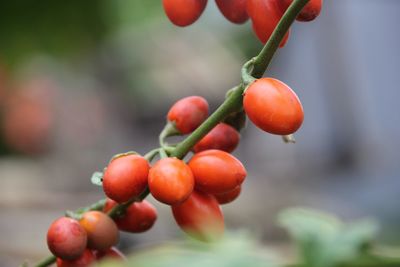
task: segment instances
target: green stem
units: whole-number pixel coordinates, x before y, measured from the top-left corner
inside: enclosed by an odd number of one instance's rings
[[[159,152],[159,148],[155,148],[157,149],[154,149],[150,151],[146,154],[145,153],[144,158],[150,162],[154,159],[154,158]]]
[[[164,128],[161,132],[159,136],[159,143],[161,147],[162,148],[169,149],[169,145],[165,142],[166,137],[181,135],[181,134],[177,128],[176,128],[174,123],[172,122],[167,122],[167,123]]]
[[[202,138],[220,122],[227,116],[232,112],[240,110],[242,106],[242,100],[243,86],[241,85],[236,87],[214,113],[209,116],[206,121],[205,121],[193,132],[185,139],[174,149],[170,155],[172,157],[183,158],[198,141]]]
[[[53,256],[50,256],[44,259],[35,265],[33,266],[36,267],[44,267],[49,266],[56,262],[56,257],[52,255]]]
[[[294,21],[297,16],[303,8],[310,0],[294,0],[286,11],[277,25],[275,29],[267,42],[259,54],[256,58],[254,63],[254,67],[252,73],[253,77],[257,78],[261,78],[264,73],[269,65],[272,59],[285,35]]]
[[[135,202],[139,202],[146,198],[149,194],[150,192],[148,187],[148,185],[142,193],[141,193],[139,197],[137,197],[133,198],[126,202],[121,204],[119,204],[114,207],[108,212],[108,216],[112,217],[110,218],[115,218],[120,216],[124,214],[126,210],[131,204]]]

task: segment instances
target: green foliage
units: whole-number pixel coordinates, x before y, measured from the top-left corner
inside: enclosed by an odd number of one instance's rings
[[[126,267],[130,266],[141,267],[188,267],[186,266],[195,267],[275,267],[279,266],[271,256],[260,250],[260,245],[255,242],[248,236],[240,233],[239,235],[231,236],[218,243],[211,244],[199,243],[195,241],[188,241],[182,244],[164,246],[145,252],[137,254],[130,258],[127,263],[121,263],[111,262],[100,264],[100,267]]]
[[[188,241],[184,243],[165,245],[132,255],[127,262],[107,262],[100,264],[100,267],[167,267],[171,266],[178,267],[184,266],[199,267],[279,267],[386,267],[400,267],[400,255],[393,249],[389,250],[391,254],[379,252],[372,242],[377,232],[377,224],[370,220],[364,220],[346,225],[334,216],[313,210],[294,208],[282,212],[278,218],[278,223],[287,230],[298,246],[300,254],[297,263],[287,265],[288,259],[278,260],[278,257],[261,245],[248,235],[244,234],[229,235],[221,242],[210,244],[199,243],[194,241]]]
[[[286,228],[298,245],[301,258],[305,265],[311,267],[331,267],[360,258],[366,250],[373,239],[377,231],[377,226],[373,221],[366,220],[350,224],[344,224],[335,217],[330,215],[315,211],[303,209],[289,209],[280,214],[278,220],[280,225]]]
[[[44,0],[40,1],[28,0],[22,1],[0,1],[0,8],[1,12],[0,21],[0,35],[2,36],[0,44],[0,58],[9,64],[14,63],[34,53],[47,53],[61,55],[70,55],[91,50],[103,37],[107,30],[106,24],[104,22],[102,12],[103,7],[100,1],[93,0],[81,1],[58,1]]]

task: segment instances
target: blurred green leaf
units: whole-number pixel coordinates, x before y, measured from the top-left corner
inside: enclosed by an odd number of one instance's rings
[[[279,224],[288,230],[290,234],[298,245],[301,258],[305,265],[311,267],[329,267],[336,266],[342,263],[349,262],[360,259],[364,254],[366,246],[373,240],[378,228],[375,222],[369,220],[365,220],[350,224],[344,224],[334,216],[316,211],[297,208],[284,211],[279,215],[278,220]]]
[[[193,241],[176,245],[168,245],[140,253],[130,257],[126,263],[114,262],[102,263],[99,267],[126,267],[130,266],[141,267],[206,267],[274,267],[278,266],[267,252],[260,250],[261,245],[254,242],[246,235],[240,235],[236,236],[230,236],[222,241],[217,243],[209,244],[200,243]]]
[[[104,21],[103,13],[103,6],[101,1],[90,0],[84,1],[58,1],[44,0],[40,1],[28,0],[22,1],[0,1],[0,8],[1,12],[0,21],[0,36],[2,36],[0,44],[0,58],[9,64],[16,63],[35,53],[40,53],[62,55],[70,56],[75,54],[78,58],[81,53],[91,51],[104,36],[108,29]]]

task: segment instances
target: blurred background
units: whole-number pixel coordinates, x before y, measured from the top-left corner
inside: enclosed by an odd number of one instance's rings
[[[194,25],[186,28],[175,27],[166,19],[160,1],[49,1],[0,1],[0,237],[0,266],[15,266],[25,259],[34,261],[48,254],[45,238],[48,226],[67,209],[74,209],[91,203],[103,197],[102,189],[90,183],[91,174],[103,168],[114,154],[134,150],[143,154],[157,146],[157,137],[165,122],[165,114],[172,103],[183,96],[200,95],[208,99],[212,111],[222,102],[226,90],[240,82],[240,66],[259,51],[261,45],[252,32],[250,23],[238,26],[230,23],[223,18],[213,1],[209,1],[206,11]],[[242,133],[242,142],[234,154],[247,166],[248,176],[239,199],[223,208],[228,229],[245,229],[266,243],[285,243],[286,235],[274,225],[277,212],[290,206],[308,206],[335,213],[347,220],[371,216],[381,222],[380,240],[395,245],[400,238],[400,213],[397,202],[400,194],[400,114],[398,106],[400,77],[400,37],[398,33],[400,2],[396,0],[325,1],[321,15],[312,23],[294,23],[288,44],[278,51],[266,75],[276,77],[291,86],[299,96],[305,109],[305,122],[296,135],[297,144],[285,145],[279,137],[266,134],[250,123]],[[147,234],[123,235],[121,246],[124,252],[136,247],[146,247],[181,238],[182,234],[175,224],[168,207],[149,199],[158,207],[159,217],[155,226]]]

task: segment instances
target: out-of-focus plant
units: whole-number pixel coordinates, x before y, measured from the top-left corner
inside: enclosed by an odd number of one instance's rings
[[[298,254],[297,260],[280,257],[275,248],[271,247],[265,247],[256,241],[253,237],[243,233],[227,235],[220,243],[204,244],[189,240],[181,244],[161,246],[137,253],[128,258],[128,262],[106,262],[99,265],[102,267],[167,267],[172,266],[179,267],[183,266],[234,267],[246,266],[251,267],[362,267],[371,267],[400,266],[400,254],[389,255],[380,251],[381,247],[374,243],[378,227],[374,221],[366,220],[346,224],[333,215],[314,210],[301,208],[294,208],[282,211],[278,217],[278,223],[288,231],[293,240],[297,244]]]

